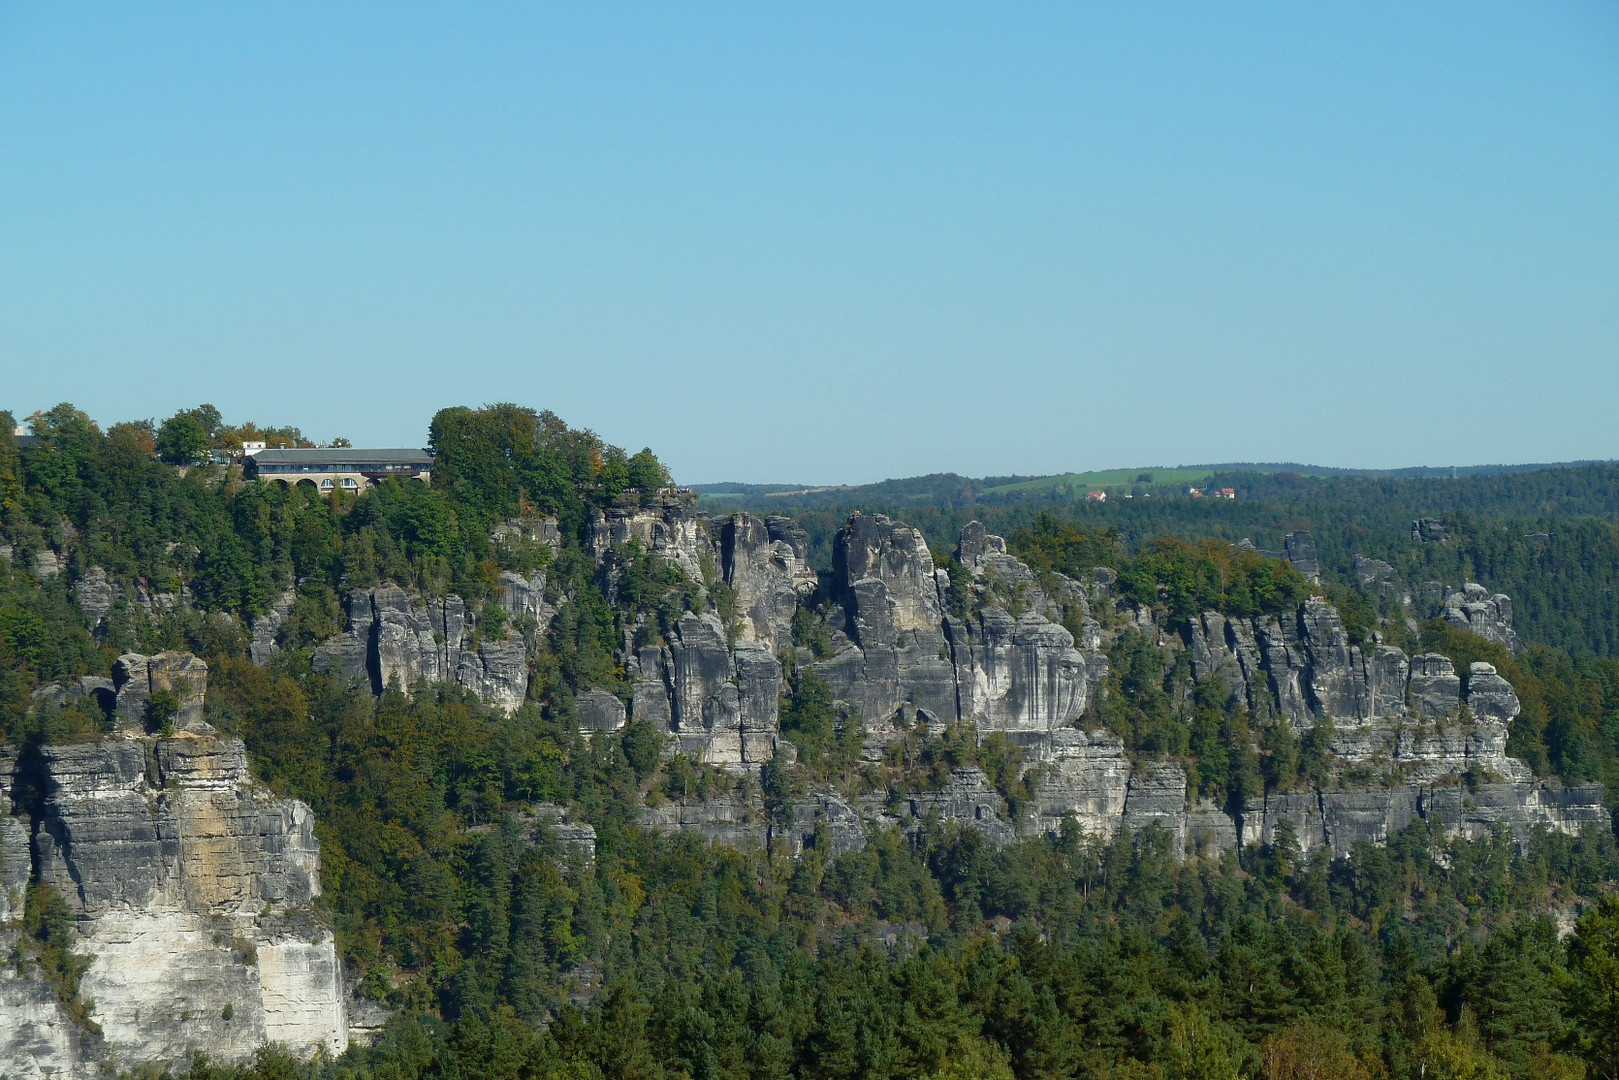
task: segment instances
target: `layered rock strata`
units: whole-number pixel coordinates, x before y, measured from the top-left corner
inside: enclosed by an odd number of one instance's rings
[[[179,1068],[198,1050],[219,1061],[243,1061],[265,1042],[281,1042],[298,1053],[341,1052],[348,1040],[341,978],[333,937],[312,905],[319,892],[319,853],[310,810],[300,802],[277,798],[250,778],[241,741],[197,732],[198,724],[185,722],[171,738],[124,730],[98,740],[0,751],[0,779],[12,816],[0,818],[0,923],[16,917],[21,892],[30,877],[65,900],[75,917],[75,950],[90,960],[78,993],[95,1031],[80,1025],[35,975],[0,979],[0,1074],[12,1076],[93,1075],[105,1068]],[[127,675],[119,694],[121,706],[144,665],[147,692],[168,672],[196,670],[193,664],[165,655],[119,660]]]

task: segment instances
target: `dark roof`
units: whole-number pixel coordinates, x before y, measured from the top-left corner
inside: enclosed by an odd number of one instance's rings
[[[405,448],[374,449],[356,448],[283,448],[262,450],[251,456],[258,465],[270,464],[302,466],[335,465],[350,465],[359,466],[384,464],[413,465],[425,468],[432,465],[433,455],[423,449]]]

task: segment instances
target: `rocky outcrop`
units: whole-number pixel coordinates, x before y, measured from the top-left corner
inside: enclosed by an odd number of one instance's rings
[[[1443,525],[1439,520],[1431,518],[1423,518],[1412,521],[1411,533],[1413,541],[1420,543],[1443,543],[1448,542],[1448,535]]]
[[[1513,652],[1521,651],[1521,643],[1512,625],[1513,617],[1512,602],[1505,593],[1492,594],[1480,584],[1468,582],[1461,591],[1448,592],[1444,600],[1441,616],[1449,623],[1486,639],[1500,643]]]
[[[720,565],[724,580],[735,594],[740,639],[760,643],[775,651],[792,647],[792,620],[801,600],[815,593],[818,575],[808,566],[808,542],[806,534],[789,519],[772,516],[763,520],[748,514],[735,514],[723,520],[718,528]]]
[[[805,820],[774,826],[777,842],[802,843],[810,818],[847,820],[846,842],[855,843],[857,821],[914,828],[930,817],[962,822],[1000,843],[1021,832],[1075,827],[1097,837],[1154,828],[1168,832],[1174,850],[1213,853],[1268,839],[1285,820],[1301,846],[1325,845],[1342,854],[1359,841],[1378,842],[1421,816],[1465,834],[1493,815],[1524,835],[1535,825],[1574,829],[1601,816],[1600,792],[1548,788],[1505,752],[1507,729],[1519,705],[1510,685],[1485,664],[1462,676],[1439,654],[1408,655],[1376,640],[1353,643],[1336,608],[1317,595],[1284,614],[1242,619],[1205,611],[1165,646],[1187,648],[1194,680],[1222,679],[1229,707],[1245,709],[1253,725],[1288,723],[1301,737],[1327,723],[1335,777],[1322,792],[1278,794],[1238,813],[1190,798],[1184,768],[1171,762],[1129,762],[1117,737],[1078,729],[1106,674],[1102,625],[1089,612],[1093,601],[1112,605],[1110,573],[1081,581],[1034,573],[977,522],[964,528],[955,556],[962,582],[939,569],[920,531],[880,515],[853,515],[834,539],[834,569],[821,594],[805,564],[806,543],[790,521],[734,515],[718,524],[712,546],[679,506],[631,507],[597,521],[598,556],[634,538],[679,565],[716,565],[736,600],[737,622],[727,628],[712,614],[682,616],[666,642],[641,647],[626,659],[635,716],[670,734],[670,748],[729,768],[753,770],[777,753],[775,698],[782,672],[771,652],[793,649],[793,620],[811,595],[829,595],[831,656],[796,647],[798,662],[825,679],[835,701],[866,728],[865,759],[881,761],[889,743],[920,726],[931,732],[970,721],[982,737],[999,732],[1020,749],[1033,796],[1020,822],[979,770],[957,770],[944,791],[906,794],[902,811],[886,803],[794,808]],[[773,827],[722,800],[649,811],[649,825],[765,842]],[[1451,605],[1473,626],[1510,627],[1510,603],[1474,588]],[[1307,531],[1285,537],[1286,556],[1306,577],[1319,578],[1319,559]],[[1488,813],[1440,794],[1465,783],[1478,792],[1499,784]],[[1392,577],[1390,564],[1360,558],[1356,570],[1369,585]],[[1149,612],[1121,610],[1163,643],[1163,629]],[[616,722],[615,701],[591,725]]]
[[[51,990],[19,977],[0,979],[0,1073],[13,1076],[90,1075],[103,1068],[176,1068],[197,1049],[220,1061],[243,1061],[265,1042],[281,1042],[299,1053],[340,1052],[348,1041],[341,979],[333,938],[312,905],[319,892],[319,855],[309,808],[293,800],[279,799],[250,778],[242,742],[179,726],[172,738],[120,732],[100,740],[0,751],[0,779],[6,796],[28,798],[0,823],[0,923],[11,917],[29,875],[67,901],[76,918],[74,950],[90,960],[78,994],[99,1034],[81,1027],[57,1003]],[[120,658],[126,676],[120,698],[144,675],[146,689],[197,668],[175,654]]]
[[[280,632],[297,598],[297,590],[290,588],[282,593],[268,611],[251,621],[249,655],[254,664],[264,666],[280,648]]]
[[[372,590],[352,592],[347,599],[348,628],[344,636],[321,643],[315,650],[314,668],[368,683],[375,694],[393,686],[409,694],[422,683],[454,682],[476,693],[483,702],[512,712],[525,700],[529,681],[525,647],[518,641],[485,641],[473,648],[473,627],[465,605],[458,595],[424,600],[388,583]]]
[[[643,501],[638,495],[626,496],[624,502],[604,510],[593,510],[590,522],[590,545],[596,560],[601,562],[612,549],[632,542],[678,567],[696,582],[704,579],[704,562],[711,557],[712,546],[707,522],[695,512],[695,495],[671,488]]]
[[[1364,588],[1374,588],[1388,583],[1394,574],[1394,566],[1383,560],[1371,558],[1356,554],[1354,558],[1354,565],[1357,582]]]
[[[554,553],[562,549],[562,539],[558,521],[555,517],[528,516],[511,519],[496,525],[491,532],[491,541],[497,545],[531,543],[550,548]]]
[[[771,835],[771,826],[762,801],[757,799],[741,800],[734,796],[721,796],[704,800],[691,799],[665,802],[657,806],[642,808],[638,823],[643,827],[666,833],[694,833],[707,839],[740,848],[751,846],[768,847]]]
[[[912,832],[930,820],[960,823],[976,830],[997,845],[1008,843],[1017,836],[1015,826],[1006,816],[1005,803],[981,769],[969,766],[953,770],[947,786],[943,790],[913,793],[909,796],[907,808]]]
[[[1305,530],[1297,530],[1288,534],[1284,539],[1284,551],[1286,559],[1302,575],[1309,581],[1318,583],[1320,579],[1320,567],[1316,544],[1311,533]]]
[[[550,835],[566,851],[589,863],[596,856],[597,833],[590,823],[575,821],[565,807],[547,803],[536,803],[518,817],[518,826],[531,841],[542,831]]]
[[[688,613],[680,618],[669,641],[660,648],[642,649],[636,659],[634,715],[670,735],[672,749],[708,763],[740,769],[757,769],[776,754],[782,666],[768,648],[744,641],[730,647],[717,616]]]
[[[67,560],[53,550],[43,549],[33,553],[32,572],[39,581],[46,581],[56,577],[62,572]]]
[[[111,581],[104,568],[92,566],[73,584],[74,599],[93,627],[99,627],[121,596],[121,590]]]
[[[1035,752],[1025,771],[1035,770],[1034,797],[1030,825],[1040,831],[1059,833],[1069,818],[1087,835],[1112,838],[1123,819],[1132,769],[1121,738],[1105,730],[1088,734],[1073,727],[1052,732],[1049,740]]]
[[[1029,567],[1006,552],[1004,539],[986,533],[977,521],[964,528],[956,559],[970,576],[975,603],[964,620],[947,620],[946,631],[954,647],[959,714],[977,724],[980,731],[1047,732],[1068,727],[1084,713],[1090,687],[1085,657],[1076,649],[1072,633],[1049,617],[1056,613],[1054,603],[1041,589]],[[1083,598],[1076,593],[1072,602],[1083,606]]]
[[[535,570],[526,575],[511,571],[501,571],[496,586],[497,600],[501,608],[512,621],[520,625],[530,620],[541,634],[547,630],[556,612],[545,600],[546,578],[544,571]]]
[[[575,712],[580,732],[610,732],[619,730],[626,723],[626,709],[624,703],[616,696],[605,691],[592,689],[580,692],[575,698]]]
[[[1461,702],[1461,679],[1455,672],[1453,662],[1443,654],[1418,654],[1412,658],[1408,688],[1409,704],[1414,715],[1421,720],[1440,721],[1451,719],[1457,715]]]
[[[173,731],[205,733],[213,731],[203,719],[208,668],[206,663],[192,654],[183,652],[165,652],[150,656],[130,653],[120,656],[113,666],[113,682],[115,691],[114,720],[117,730],[140,733],[157,724],[169,724]],[[154,716],[153,694],[168,694],[166,715]]]
[[[957,674],[961,713],[979,726],[980,731],[1047,732],[1070,725],[1084,714],[1089,687],[1085,660],[1075,648],[1070,631],[1030,611],[1015,617],[999,607],[985,606],[958,627],[952,622],[952,639],[956,641]]]
[[[940,591],[949,580],[935,564],[921,532],[877,514],[871,518],[855,513],[834,539],[834,623],[840,647],[836,655],[815,668],[828,681],[835,697],[858,708],[869,731],[891,732],[895,716],[905,704],[924,711],[930,716],[953,721],[957,710],[955,674],[944,630]]]

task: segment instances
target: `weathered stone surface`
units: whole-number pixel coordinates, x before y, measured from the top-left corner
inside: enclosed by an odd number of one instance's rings
[[[508,544],[522,542],[538,543],[559,552],[562,546],[562,539],[557,518],[531,516],[511,519],[496,525],[491,532],[491,540],[497,544]]]
[[[1184,850],[1187,838],[1187,777],[1184,769],[1179,764],[1157,762],[1142,764],[1129,781],[1122,822],[1134,831],[1157,827],[1170,835],[1173,851],[1178,853]]]
[[[1405,828],[1417,815],[1417,801],[1414,789],[1404,786],[1349,792],[1321,792],[1320,799],[1325,839],[1336,857],[1347,855],[1356,842],[1382,844],[1392,835]]]
[[[611,732],[622,728],[626,721],[626,710],[622,701],[614,695],[604,691],[592,689],[580,692],[575,698],[575,710],[580,732]]]
[[[870,517],[855,513],[834,541],[834,573],[853,631],[851,635],[859,645],[894,645],[902,635],[930,636],[938,633],[942,620],[939,585],[932,556],[920,531],[877,514]]]
[[[1447,542],[1448,538],[1447,532],[1440,521],[1432,518],[1421,518],[1412,522],[1412,540],[1420,543]]]
[[[9,816],[0,816],[0,926],[22,916],[25,891],[31,871],[29,824],[25,819]],[[0,809],[8,809],[9,795],[0,798]]]
[[[1386,561],[1355,554],[1354,564],[1357,580],[1364,587],[1375,587],[1388,581],[1394,575],[1394,567]]]
[[[956,642],[958,692],[962,714],[976,722],[981,730],[1048,730],[1069,725],[1084,714],[1089,686],[1084,657],[1073,647],[1073,638],[1065,628],[1031,612],[1014,618],[1001,608],[984,607],[958,631],[951,621],[951,639]]]
[[[372,590],[357,590],[347,597],[348,627],[344,635],[322,643],[316,649],[313,662],[315,669],[366,682],[379,694],[391,686],[410,694],[422,683],[454,682],[474,692],[486,703],[512,712],[526,699],[528,684],[527,656],[523,644],[518,640],[485,641],[473,649],[473,626],[464,602],[457,595],[423,600],[392,584],[383,584]]]
[[[250,658],[253,663],[261,666],[267,664],[272,656],[279,650],[279,633],[297,598],[297,590],[290,588],[283,592],[269,610],[252,621],[250,635]]]
[[[21,987],[0,986],[0,997],[18,1010],[0,1009],[0,1073],[50,1075],[42,1059],[66,1075],[83,1075],[89,1063],[115,1053],[119,1067],[176,1068],[197,1048],[222,1061],[243,1060],[265,1041],[281,1041],[300,1053],[341,1051],[347,1040],[340,975],[332,933],[315,918],[312,902],[319,892],[319,855],[307,806],[274,797],[250,778],[240,740],[187,734],[169,738],[115,736],[90,743],[49,744],[39,749],[36,768],[44,795],[33,845],[40,880],[68,900],[78,915],[76,950],[91,958],[80,990],[106,1042],[90,1044],[60,1015],[53,1021],[39,1001],[14,1000]],[[0,843],[15,848],[14,827],[0,826]],[[31,1063],[5,1057],[27,1052]]]
[[[1442,617],[1451,624],[1506,646],[1511,652],[1521,651],[1521,642],[1512,626],[1513,616],[1512,602],[1505,593],[1490,594],[1482,585],[1469,582],[1462,590],[1449,592],[1444,599]]]
[[[656,554],[678,567],[694,581],[703,581],[703,561],[712,551],[707,522],[695,513],[695,496],[671,490],[644,504],[639,503],[592,511],[590,533],[591,551],[598,562],[602,561],[614,547],[636,542],[643,550]]]
[[[548,832],[562,847],[588,863],[595,859],[597,838],[595,828],[588,823],[574,821],[566,808],[548,803],[538,803],[533,805],[519,819],[520,825],[531,838],[540,830]]]
[[[984,834],[993,844],[1006,844],[1016,837],[1016,829],[1006,816],[1004,801],[980,768],[970,766],[953,769],[948,786],[942,791],[912,793],[908,805],[913,830],[932,818],[964,824]]]
[[[207,732],[212,730],[203,719],[208,667],[205,662],[190,653],[169,651],[150,656],[131,653],[120,656],[113,667],[113,682],[116,688],[115,723],[118,730],[138,732],[145,730],[150,696],[160,691],[172,694],[178,704],[171,721],[174,731]]]
[[[1269,792],[1256,802],[1250,802],[1243,812],[1239,839],[1242,845],[1268,845],[1276,842],[1278,827],[1286,821],[1295,843],[1301,851],[1309,851],[1322,846],[1327,842],[1319,792],[1313,791],[1303,792]]]
[[[829,860],[863,848],[867,842],[864,822],[859,812],[834,792],[811,792],[808,799],[794,805],[794,828],[799,849],[813,847]]]
[[[526,649],[519,640],[483,641],[476,650],[462,649],[455,673],[455,682],[477,694],[483,702],[512,713],[525,701],[529,682]]]
[[[1485,662],[1473,662],[1470,667],[1466,698],[1468,708],[1479,721],[1505,725],[1518,715],[1520,708],[1519,699],[1510,683],[1499,675],[1493,665]]]
[[[1036,754],[1025,770],[1038,770],[1031,825],[1038,830],[1060,833],[1066,820],[1071,819],[1088,835],[1112,838],[1123,819],[1131,771],[1122,739],[1108,731],[1089,733],[1069,728],[1056,730],[1036,748]]]
[[[351,682],[363,682],[370,686],[371,680],[369,665],[369,635],[362,637],[357,633],[351,632],[336,638],[327,640],[318,645],[314,652],[312,664],[315,671],[336,675]]]
[[[103,568],[92,566],[73,585],[74,600],[94,627],[100,626],[121,595],[121,590],[111,581]]]
[[[641,650],[635,682],[634,716],[648,719],[673,735],[673,749],[710,763],[745,771],[762,767],[777,751],[781,665],[765,646],[741,641],[732,651],[716,615],[682,615],[668,644],[661,650]]]
[[[740,848],[751,846],[766,847],[770,842],[771,828],[761,800],[741,801],[732,795],[704,800],[684,800],[667,802],[655,807],[643,808],[638,823],[643,827],[666,833],[691,832],[712,840]]]
[[[741,638],[778,650],[792,646],[792,618],[801,600],[815,591],[818,577],[808,564],[808,537],[790,519],[773,517],[762,520],[748,514],[737,514],[724,519],[719,528],[719,553],[723,579],[735,591]]]
[[[1454,716],[1461,706],[1461,682],[1449,657],[1431,653],[1418,655],[1412,658],[1409,691],[1410,704],[1417,717],[1430,720],[1441,720]]]
[[[1077,650],[1071,632],[1051,619],[1057,614],[1057,602],[1046,596],[1028,566],[1007,553],[1003,538],[987,533],[979,522],[970,522],[963,530],[956,557],[970,577],[977,608],[964,620],[946,619],[946,635],[954,650],[958,707],[962,717],[974,721],[982,731],[1049,731],[1068,727],[1084,713],[1091,687],[1086,658]],[[1085,609],[1082,589],[1067,597],[1081,612]]]
[[[532,621],[540,632],[547,630],[556,612],[545,600],[546,574],[542,571],[536,570],[526,576],[512,571],[504,571],[500,574],[496,588],[497,600],[504,612],[515,622]]]
[[[1316,544],[1311,533],[1306,530],[1297,530],[1288,534],[1284,539],[1284,547],[1285,557],[1301,575],[1313,582],[1320,582],[1320,570]]]
[[[1218,858],[1226,853],[1236,851],[1239,845],[1237,824],[1229,815],[1209,800],[1201,799],[1188,809],[1186,819],[1186,854],[1202,858]]]
[[[103,1067],[105,1048],[89,1033],[82,1029],[58,1005],[54,989],[30,966],[22,972],[10,965],[0,968],[0,1069],[9,1080],[41,1080],[111,1075],[111,1070]],[[22,933],[21,929],[0,927],[0,949],[10,956]]]

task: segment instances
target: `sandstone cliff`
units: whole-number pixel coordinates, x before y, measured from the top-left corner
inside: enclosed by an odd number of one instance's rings
[[[31,883],[64,898],[74,918],[74,951],[89,960],[77,996],[85,1015],[82,1023],[34,967],[0,978],[0,1074],[16,1077],[96,1075],[112,1067],[174,1067],[199,1049],[218,1061],[243,1060],[266,1041],[281,1042],[301,1053],[342,1050],[347,1043],[342,984],[333,937],[313,906],[319,891],[319,856],[310,810],[298,801],[276,798],[250,777],[241,741],[212,733],[200,717],[207,667],[187,653],[121,657],[114,735],[98,739],[0,751],[0,895],[0,943],[8,953],[18,943],[21,892]],[[145,733],[138,701],[149,699],[155,687],[181,689],[173,736]]]
[[[421,683],[454,682],[474,692],[485,702],[511,712],[526,698],[529,677],[525,647],[517,640],[484,641],[474,646],[473,622],[461,597],[426,598],[415,596],[394,585],[384,584],[374,589],[352,592],[347,599],[348,629],[343,636],[318,645],[313,659],[316,670],[333,672],[369,684],[377,694],[392,686],[410,693]]]
[[[627,662],[636,691],[629,713],[672,735],[671,749],[729,768],[756,769],[778,749],[774,692],[782,672],[771,653],[794,652],[796,662],[825,679],[834,697],[867,731],[869,761],[918,720],[932,730],[970,721],[982,737],[999,732],[1021,748],[1034,797],[1019,821],[979,772],[961,771],[944,792],[911,796],[905,814],[881,805],[851,811],[879,827],[938,816],[964,821],[999,843],[1020,831],[1059,830],[1066,820],[1095,835],[1112,836],[1121,828],[1162,827],[1186,850],[1214,850],[1271,839],[1279,820],[1290,820],[1304,849],[1321,843],[1344,855],[1357,840],[1379,842],[1419,816],[1465,836],[1503,827],[1523,839],[1540,827],[1572,831],[1605,819],[1600,785],[1570,788],[1537,779],[1505,750],[1508,727],[1520,708],[1514,690],[1487,664],[1459,674],[1445,657],[1351,642],[1338,612],[1318,595],[1285,615],[1243,619],[1207,611],[1173,634],[1111,595],[1107,573],[1085,583],[1033,572],[976,522],[966,527],[955,552],[960,582],[938,567],[920,531],[882,516],[853,515],[834,539],[834,570],[813,588],[792,523],[733,514],[716,529],[686,520],[690,508],[662,505],[599,521],[603,553],[622,536],[641,539],[682,566],[719,565],[738,599],[738,624],[727,629],[713,614],[684,616],[668,643],[636,652]],[[1278,794],[1241,806],[1217,806],[1190,798],[1185,770],[1173,762],[1131,761],[1117,735],[1081,729],[1107,671],[1105,629],[1089,608],[1101,602],[1115,626],[1147,626],[1166,649],[1188,651],[1194,681],[1217,677],[1256,723],[1285,722],[1302,736],[1323,723],[1329,731],[1333,781],[1321,790]],[[686,805],[650,814],[648,823],[738,841],[767,839],[764,823],[743,827],[736,807]],[[1513,647],[1510,600],[1471,586],[1447,602],[1446,617]],[[820,658],[794,643],[794,619],[823,598],[831,654]],[[1287,557],[1311,577],[1319,574],[1312,538],[1298,531],[1285,538]],[[810,823],[831,821],[830,792],[819,792],[796,810]]]

